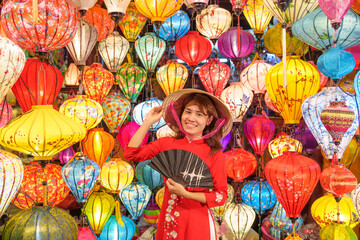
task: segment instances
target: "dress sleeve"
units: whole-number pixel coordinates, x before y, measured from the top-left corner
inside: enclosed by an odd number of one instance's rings
[[[221,206],[225,203],[227,196],[227,179],[224,156],[222,151],[218,151],[214,156],[214,162],[210,170],[212,174],[213,178],[213,188],[211,192],[205,193],[204,192],[206,199],[207,203],[206,203],[209,208],[215,207],[217,206]]]
[[[148,143],[147,145],[140,147],[128,147],[128,146],[125,148],[123,156],[128,160],[133,161],[140,161],[149,160],[151,159],[161,151],[161,148],[160,148],[162,140],[161,139]]]

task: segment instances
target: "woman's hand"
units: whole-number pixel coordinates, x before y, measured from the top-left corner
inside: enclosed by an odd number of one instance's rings
[[[167,188],[168,186],[169,191],[171,194],[175,194],[180,197],[184,197],[187,198],[189,193],[185,188],[184,186],[176,182],[169,178],[166,182]]]
[[[161,119],[162,116],[164,111],[162,108],[162,106],[157,106],[153,108],[148,112],[148,113],[145,118],[143,122],[144,125],[144,122],[147,126],[151,126],[152,125]]]

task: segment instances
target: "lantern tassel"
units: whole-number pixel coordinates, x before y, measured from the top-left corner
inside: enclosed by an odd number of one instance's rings
[[[34,22],[34,27],[38,22],[38,0],[33,0],[32,11]]]
[[[286,29],[284,26],[282,29],[282,44],[283,60],[282,58],[283,62],[283,88],[286,88],[287,84],[286,73]]]
[[[117,222],[122,226],[124,226],[124,223],[121,216],[120,206],[120,202],[117,200],[116,199],[115,208],[115,214]]]

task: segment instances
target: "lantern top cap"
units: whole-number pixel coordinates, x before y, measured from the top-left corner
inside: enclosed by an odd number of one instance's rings
[[[38,109],[53,109],[53,105],[33,105],[32,108],[33,110]]]

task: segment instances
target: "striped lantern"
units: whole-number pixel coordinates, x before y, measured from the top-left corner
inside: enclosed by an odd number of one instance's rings
[[[166,95],[167,96],[173,92],[174,92],[180,89],[183,89],[188,77],[188,72],[187,68],[183,65],[177,62],[177,60],[168,60],[167,63],[159,68],[156,73],[156,78],[160,86]]]
[[[134,175],[134,170],[132,166],[127,162],[120,159],[114,158],[110,158],[110,160],[103,164],[101,169],[100,176],[100,182],[102,186],[111,191],[111,193],[118,193],[123,189],[127,187],[133,181]]]
[[[145,208],[143,212],[143,216],[144,220],[152,226],[156,226],[157,225],[160,214],[160,209],[158,205],[152,199],[152,201],[148,203],[148,204]]]
[[[148,165],[151,161],[152,160],[147,160],[138,163],[135,169],[136,178],[138,179],[140,183],[147,185],[151,190],[153,190],[158,187],[164,185],[164,183],[163,176],[158,172],[152,168]]]

